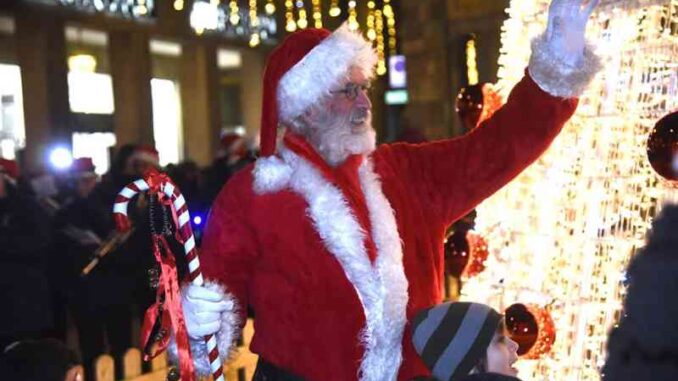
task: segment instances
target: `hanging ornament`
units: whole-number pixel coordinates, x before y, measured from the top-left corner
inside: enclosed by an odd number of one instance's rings
[[[519,345],[518,351],[518,355],[525,359],[538,359],[550,351],[556,338],[555,327],[553,320],[550,313],[547,308],[538,306],[531,304],[522,304],[518,303],[512,305],[505,310],[505,322],[509,337]]]
[[[652,167],[658,174],[671,183],[671,185],[678,187],[678,111],[675,111],[661,118],[655,125],[649,136],[647,144],[647,155]]]
[[[308,25],[307,15],[305,7],[303,0],[296,0],[296,5],[298,13],[298,16],[297,25],[299,29],[305,29]]]
[[[239,8],[237,0],[231,0],[229,4],[229,20],[231,24],[235,26],[238,25],[239,21],[240,21]]]
[[[489,254],[487,243],[485,239],[473,230],[466,231],[461,229],[454,232],[447,239],[444,244],[446,268],[449,274],[459,278],[470,278],[482,272],[485,268],[484,263]]]
[[[312,4],[313,14],[312,16],[314,21],[314,27],[319,29],[323,27],[322,18],[322,7],[321,0],[312,0]]]
[[[292,0],[285,0],[285,20],[286,18],[285,30],[288,32],[292,32],[296,31],[297,27],[297,25],[294,19],[294,4]]]
[[[486,83],[471,85],[462,88],[459,92],[456,99],[455,109],[462,123],[464,134],[474,129],[481,123],[493,115],[501,106],[503,102],[501,97],[492,84]]]
[[[265,7],[265,11],[268,15],[272,15],[274,14],[276,10],[276,6],[275,5],[274,0],[267,0]]]
[[[341,14],[341,10],[338,4],[338,0],[332,0],[330,5],[329,14],[332,17],[337,17]]]

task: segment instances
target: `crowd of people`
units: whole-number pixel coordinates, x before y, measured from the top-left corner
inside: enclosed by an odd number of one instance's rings
[[[151,166],[160,169],[158,152],[152,147],[140,145],[126,145],[119,149],[108,172],[102,176],[97,175],[91,158],[76,158],[68,169],[27,178],[21,176],[16,162],[0,159],[0,240],[2,247],[0,258],[0,282],[5,307],[0,315],[0,348],[6,348],[17,341],[53,338],[65,344],[77,331],[78,347],[74,348],[81,356],[86,374],[92,374],[94,360],[103,353],[110,353],[119,360],[126,350],[136,344],[133,333],[133,322],[141,320],[144,310],[156,299],[152,284],[155,261],[152,255],[147,198],[140,194],[130,211],[135,230],[122,239],[115,231],[112,208],[116,195],[124,186],[141,177]],[[204,219],[209,206],[223,184],[236,171],[252,160],[243,137],[234,134],[223,136],[223,145],[212,165],[203,170],[190,161],[163,168],[175,181],[189,201],[191,209],[203,214]],[[95,265],[88,267],[96,253],[101,260]],[[195,220],[197,231],[203,221]],[[119,367],[123,361],[115,361]]]

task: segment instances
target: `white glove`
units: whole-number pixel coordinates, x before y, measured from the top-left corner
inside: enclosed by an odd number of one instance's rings
[[[234,303],[226,299],[223,294],[205,287],[197,286],[191,284],[183,289],[182,298],[182,305],[188,336],[194,339],[200,339],[207,335],[216,333],[220,330],[221,316],[222,312],[233,311],[234,307]]]
[[[592,12],[598,4],[599,0],[552,0],[549,8],[546,38],[552,48],[552,52],[561,61],[570,66],[577,66],[579,62],[583,59],[583,54],[586,42],[585,37],[586,25]]]

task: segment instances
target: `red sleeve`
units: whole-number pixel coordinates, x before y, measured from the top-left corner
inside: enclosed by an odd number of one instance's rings
[[[247,189],[252,175],[247,170],[243,170],[234,177],[220,193],[213,206],[208,219],[202,242],[200,255],[201,267],[206,280],[215,281],[225,287],[225,291],[235,297],[240,315],[239,323],[244,324],[248,301],[248,282],[255,267],[258,256],[258,250],[254,234],[249,223],[247,210],[252,194]]]
[[[405,190],[425,211],[428,216],[439,218],[441,223],[448,224],[459,218],[502,187],[538,158],[548,147],[574,112],[578,102],[576,98],[561,98],[552,96],[540,89],[527,74],[513,89],[505,105],[476,129],[463,137],[422,144],[394,144],[381,146],[374,155],[378,173],[391,173],[400,184],[399,188]]]

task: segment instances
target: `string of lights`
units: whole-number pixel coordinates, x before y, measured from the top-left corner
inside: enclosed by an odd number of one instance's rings
[[[303,29],[307,28],[308,24],[307,13],[303,0],[296,0],[296,5],[298,13],[297,25],[299,29]]]
[[[315,28],[321,28],[323,27],[322,16],[322,5],[321,0],[312,0],[312,5],[314,25]]]
[[[357,31],[360,27],[357,16],[357,4],[355,0],[349,0],[348,5],[348,26],[350,30]]]
[[[548,304],[555,325],[556,339],[549,353],[539,359],[519,361],[520,377],[525,380],[599,380],[601,367],[605,361],[607,334],[620,318],[625,288],[625,269],[633,253],[642,246],[652,219],[665,201],[678,201],[678,191],[660,181],[648,162],[645,144],[650,131],[659,118],[678,107],[678,67],[676,63],[678,38],[675,21],[678,16],[678,0],[646,0],[636,1],[609,0],[601,2],[588,25],[587,37],[597,43],[597,53],[604,58],[605,66],[580,100],[578,110],[546,153],[534,164],[511,183],[478,207],[477,230],[485,236],[490,248],[485,271],[464,282],[462,300],[484,301],[501,310],[514,303]],[[502,47],[498,72],[500,92],[505,99],[513,85],[521,79],[530,56],[530,41],[545,28],[549,0],[511,0],[508,12],[509,17],[502,27]]]

